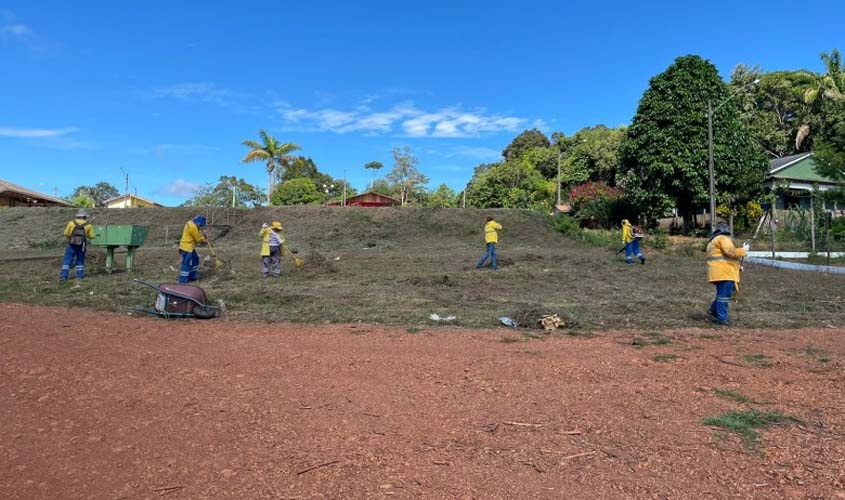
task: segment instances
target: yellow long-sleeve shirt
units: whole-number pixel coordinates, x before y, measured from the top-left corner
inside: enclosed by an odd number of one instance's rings
[[[188,221],[184,227],[179,246],[180,250],[188,252],[194,251],[196,244],[205,241],[205,237],[200,232],[196,224],[192,221]]]
[[[491,220],[486,223],[484,228],[485,240],[486,243],[498,243],[498,231],[502,229],[502,225],[496,222]]]
[[[706,252],[707,256],[707,270],[709,282],[726,281],[732,281],[738,284],[740,281],[740,258],[746,256],[745,249],[735,247],[730,237],[724,235],[720,235],[715,237],[708,243]]]
[[[632,225],[626,221],[622,227],[622,242],[625,244],[629,243],[635,240],[635,238],[633,235]]]
[[[66,239],[70,239],[72,233],[74,229],[77,224],[85,225],[86,236],[88,240],[95,238],[95,233],[92,225],[85,219],[81,219],[77,218],[67,224],[65,229],[63,233]]]
[[[270,256],[270,248],[269,244],[270,240],[270,234],[272,230],[268,227],[260,229],[259,235],[262,239],[261,254],[262,257]]]

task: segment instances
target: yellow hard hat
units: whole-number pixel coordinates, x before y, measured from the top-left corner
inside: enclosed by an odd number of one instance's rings
[[[275,222],[272,222],[271,226],[273,229],[282,230],[283,228],[281,223],[277,221],[273,221]]]

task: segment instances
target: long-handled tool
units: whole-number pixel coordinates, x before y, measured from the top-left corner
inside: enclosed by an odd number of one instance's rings
[[[209,239],[206,234],[206,242],[211,253],[215,261],[214,265],[216,269],[220,269],[225,266],[225,262],[217,256],[216,252]]]
[[[305,263],[304,259],[301,258],[297,256],[295,252],[291,251],[283,241],[282,246],[282,247],[285,253],[288,253],[293,257],[294,263],[296,267],[300,267]]]

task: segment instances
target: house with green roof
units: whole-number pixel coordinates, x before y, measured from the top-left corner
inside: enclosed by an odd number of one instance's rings
[[[811,205],[810,197],[815,188],[821,192],[836,188],[844,187],[842,183],[816,173],[816,163],[811,152],[771,160],[768,173],[764,184],[765,188],[778,192],[775,209],[788,209],[794,207],[809,209]],[[824,208],[836,210],[840,208],[834,206]]]

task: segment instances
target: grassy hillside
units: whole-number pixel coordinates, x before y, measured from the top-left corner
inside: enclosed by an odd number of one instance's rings
[[[395,209],[294,207],[273,209],[239,210],[216,209],[207,212],[216,249],[228,266],[217,272],[205,261],[199,283],[213,299],[225,301],[230,318],[316,322],[363,321],[425,326],[431,313],[458,315],[463,326],[496,326],[496,317],[535,307],[564,312],[578,320],[581,329],[620,328],[661,328],[700,325],[714,290],[705,280],[703,254],[688,256],[660,253],[647,248],[648,264],[628,266],[614,252],[558,235],[543,214],[513,210]],[[78,287],[73,281],[61,286],[57,280],[63,246],[62,229],[75,212],[70,209],[2,209],[0,215],[0,300],[124,310],[129,305],[152,305],[153,291],[131,283],[133,276],[155,282],[176,281],[180,259],[175,245],[185,221],[198,213],[195,209],[164,208],[124,210],[92,210],[94,224],[142,224],[151,227],[146,245],[137,253],[135,273],[103,273],[104,251],[95,248],[89,255],[89,278]],[[741,326],[778,328],[805,325],[841,324],[845,314],[842,304],[843,277],[791,272],[746,265],[739,303],[731,311]],[[263,222],[282,221],[290,246],[299,250],[307,265],[297,269],[286,258],[281,279],[261,279],[258,231]],[[473,266],[484,250],[482,228],[485,214],[493,214],[504,226],[499,247],[500,269],[478,271]]]

